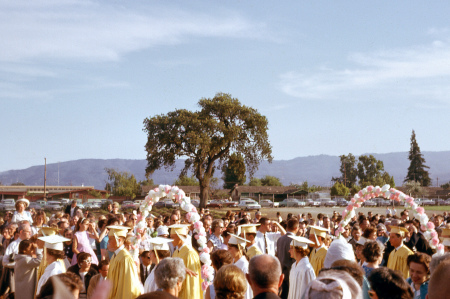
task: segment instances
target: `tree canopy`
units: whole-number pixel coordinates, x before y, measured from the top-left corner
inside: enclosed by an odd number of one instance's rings
[[[330,194],[332,196],[346,196],[350,194],[350,189],[343,184],[339,182],[337,182],[331,187]]]
[[[249,183],[249,186],[283,186],[279,178],[272,176],[266,175],[266,176],[260,179],[258,178],[252,178]]]
[[[410,149],[408,158],[410,161],[410,166],[408,167],[408,171],[404,182],[410,181],[414,181],[418,182],[423,186],[430,186],[431,182],[428,171],[425,169],[429,169],[429,167],[425,165],[425,160],[422,155],[418,144],[416,138],[414,129],[412,132]]]
[[[124,172],[117,171],[114,169],[108,168],[104,168],[108,175],[108,180],[106,183],[105,190],[110,191],[113,195],[118,196],[126,196],[127,198],[134,199],[136,195],[140,194],[140,185],[137,181],[134,175],[124,171]]]
[[[334,177],[331,179],[336,183],[340,183],[353,191],[357,189],[355,187],[357,182],[360,187],[365,187],[369,185],[380,186],[385,184],[389,184],[393,187],[396,185],[393,178],[388,172],[384,171],[384,164],[381,160],[377,160],[373,155],[362,155],[358,157],[358,162],[357,164],[355,156],[350,153],[348,156],[344,155],[340,156],[341,165],[340,168],[341,176],[336,178]]]
[[[199,182],[194,176],[180,175],[179,177],[173,184],[177,186],[199,186]]]
[[[224,180],[223,189],[232,189],[237,184],[242,185],[246,182],[246,178],[245,171],[246,173],[245,163],[243,158],[240,154],[236,153],[232,153],[229,159],[222,169],[223,175],[223,182]]]
[[[173,169],[175,162],[177,158],[186,158],[182,174],[186,174],[188,170],[192,170],[200,185],[200,206],[205,208],[208,195],[210,181],[216,168],[221,166],[228,161],[232,153],[238,153],[242,155],[249,174],[252,175],[257,169],[261,160],[266,159],[270,162],[272,161],[272,152],[267,133],[268,127],[268,122],[266,117],[262,115],[255,109],[241,104],[238,99],[232,98],[230,94],[219,93],[213,98],[203,98],[199,100],[198,104],[201,109],[197,111],[190,111],[183,109],[177,109],[164,115],[157,115],[144,120],[144,130],[147,134],[147,142],[145,146],[147,153],[147,162],[146,173],[151,174],[156,170],[164,166],[167,169]]]

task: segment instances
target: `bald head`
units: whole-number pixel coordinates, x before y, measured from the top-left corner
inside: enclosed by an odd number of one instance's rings
[[[271,255],[263,254],[264,255],[259,255],[252,258],[249,263],[249,279],[256,285],[262,288],[278,287],[279,281],[282,274],[281,270],[281,266],[279,260]]]
[[[448,282],[450,281],[450,260],[445,260],[439,264],[439,265],[434,271],[431,276],[429,283],[428,296],[429,299],[439,299],[446,298],[450,291],[450,286]]]

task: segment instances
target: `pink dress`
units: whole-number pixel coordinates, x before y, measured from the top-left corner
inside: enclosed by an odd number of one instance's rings
[[[90,254],[92,259],[92,264],[98,265],[98,261],[97,257],[90,244],[87,231],[80,231],[75,233],[75,237],[77,238],[77,250],[80,252],[85,252]],[[77,264],[77,256],[75,253],[72,259],[71,265],[73,265]]]

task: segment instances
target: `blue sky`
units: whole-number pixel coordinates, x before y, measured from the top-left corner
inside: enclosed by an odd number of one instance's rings
[[[80,0],[0,1],[0,141],[0,171],[42,164],[46,156],[48,163],[86,158],[114,158],[145,159],[145,134],[142,130],[144,118],[168,112],[178,108],[197,109],[196,102],[203,97],[211,98],[218,92],[230,93],[244,104],[255,108],[269,119],[269,135],[275,159],[290,159],[300,156],[326,154],[330,155],[397,152],[409,150],[411,130],[415,130],[422,151],[450,150],[449,128],[450,92],[450,25],[448,20],[449,4],[418,1],[285,1],[281,2],[269,1],[84,1]]]

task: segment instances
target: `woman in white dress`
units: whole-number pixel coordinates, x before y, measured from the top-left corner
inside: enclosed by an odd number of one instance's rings
[[[32,217],[30,212],[24,210],[29,206],[29,202],[27,199],[23,198],[22,199],[18,199],[15,204],[16,211],[14,213],[11,222],[19,223],[21,221],[25,220],[29,221],[30,225],[34,224],[33,223]]]
[[[71,240],[57,235],[53,235],[51,236],[46,236],[37,238],[45,243],[44,247],[48,250],[46,250],[46,256],[47,266],[43,274],[39,279],[36,294],[40,293],[42,287],[47,281],[52,276],[66,272],[66,270],[62,264],[57,259],[65,259],[63,243]]]
[[[144,293],[147,293],[155,291],[158,289],[154,275],[155,274],[155,270],[160,261],[167,257],[170,257],[169,243],[173,241],[173,239],[171,239],[160,237],[157,237],[149,239],[150,247],[149,249],[150,253],[150,257],[153,264],[155,265],[153,269],[150,273],[145,281],[144,286]]]
[[[228,249],[232,256],[234,261],[234,265],[238,267],[244,274],[248,274],[248,269],[249,263],[244,253],[244,249],[246,248],[246,244],[251,242],[234,234],[229,234],[232,236],[228,242]],[[253,295],[252,290],[250,286],[247,281],[247,290],[245,296],[246,299],[252,299]]]
[[[293,239],[291,243],[290,250],[291,257],[296,260],[292,265],[289,278],[289,288],[288,299],[297,299],[302,298],[310,282],[316,278],[314,270],[310,263],[308,258],[309,250],[308,244],[314,244],[313,242],[306,238],[298,236],[293,236],[289,235],[289,237]]]

